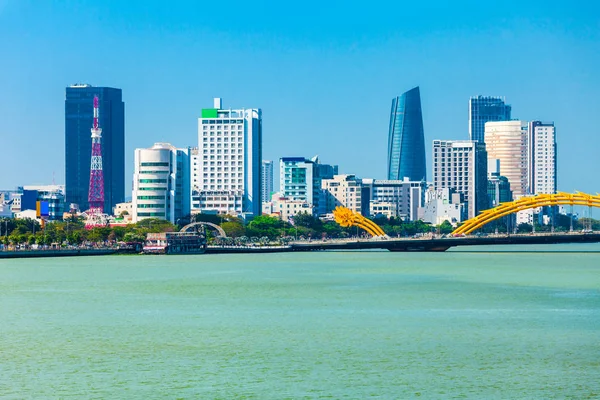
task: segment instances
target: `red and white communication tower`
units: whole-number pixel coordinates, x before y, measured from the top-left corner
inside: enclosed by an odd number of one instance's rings
[[[99,126],[99,101],[98,96],[95,96],[93,102],[93,126],[91,130],[92,144],[90,178],[88,199],[91,215],[98,215],[103,213],[104,205],[104,184],[102,160],[101,139],[102,130]]]

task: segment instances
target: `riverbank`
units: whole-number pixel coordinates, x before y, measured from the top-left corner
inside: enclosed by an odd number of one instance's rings
[[[0,251],[0,259],[7,258],[13,259],[16,258],[33,258],[56,257],[90,256],[114,255],[117,254],[138,254],[135,249],[106,248],[108,249],[75,249],[53,250],[26,250],[4,251]]]

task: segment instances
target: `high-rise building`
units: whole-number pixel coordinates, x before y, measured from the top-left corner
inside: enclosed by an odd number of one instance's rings
[[[500,121],[511,121],[511,106],[505,103],[505,97],[476,96],[469,99],[469,134],[470,140],[484,142],[485,126],[485,122]]]
[[[529,158],[528,149],[528,124],[523,121],[501,121],[499,122],[487,122],[485,125],[485,143],[489,160],[500,160],[500,175],[506,177],[509,182],[515,199],[530,193],[528,182],[528,162]]]
[[[156,143],[153,147],[146,149],[135,149],[135,169],[133,179],[132,204],[132,221],[136,222],[148,218],[157,218],[166,220],[177,224],[177,220],[186,216],[190,213],[190,149],[178,149],[167,143]]]
[[[270,197],[273,190],[273,161],[268,161],[262,160],[262,168],[261,172],[262,176],[262,187],[261,191],[262,191],[261,195],[263,204],[270,201]]]
[[[528,183],[531,194],[551,194],[556,193],[557,187],[557,156],[556,135],[554,123],[546,123],[538,121],[531,121],[528,127],[528,146],[529,150],[528,171]]]
[[[94,96],[98,96],[100,113],[99,125],[102,129],[102,157],[104,184],[104,212],[111,213],[114,206],[124,200],[125,182],[124,171],[125,167],[124,108],[121,89],[105,87],[96,87],[86,84],[76,84],[66,88],[65,111],[65,167],[66,203],[77,203],[82,211],[89,209],[88,196],[90,181],[90,175],[92,140],[90,130],[93,125],[93,108]]]
[[[198,121],[198,155],[194,159],[197,164],[192,173],[193,182],[197,182],[192,189],[192,212],[201,212],[205,211],[246,216],[261,216],[261,201],[262,125],[262,113],[260,109],[223,109],[221,98],[215,98],[213,108],[203,109],[202,114]]]
[[[467,207],[468,218],[474,218],[479,212],[488,208],[487,185],[487,156],[485,144],[474,141],[455,141],[433,140],[433,181],[435,190],[447,188],[456,190],[456,192],[463,194]]]
[[[423,122],[419,87],[415,87],[392,100],[388,139],[387,174],[389,180],[403,180],[406,176],[412,181],[426,180],[426,165]]]
[[[326,213],[321,204],[321,182],[325,179],[332,179],[338,172],[338,165],[320,164],[318,156],[315,157],[308,159],[301,157],[284,157],[280,159],[280,194],[284,197],[296,201],[306,201],[313,209],[313,213],[318,215]]]

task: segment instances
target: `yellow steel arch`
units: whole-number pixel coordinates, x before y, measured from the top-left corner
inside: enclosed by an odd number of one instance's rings
[[[573,194],[569,193],[559,192],[555,194],[544,194],[528,197],[523,197],[515,201],[503,203],[496,207],[482,212],[475,217],[468,220],[463,224],[452,232],[453,235],[464,234],[469,234],[490,222],[516,212],[523,210],[545,206],[570,205],[579,205],[593,207],[600,207],[600,194],[594,195],[578,192]]]
[[[366,231],[373,236],[386,236],[385,232],[376,224],[372,221],[353,211],[345,207],[337,206],[333,213],[336,222],[343,227],[357,226],[361,228]]]

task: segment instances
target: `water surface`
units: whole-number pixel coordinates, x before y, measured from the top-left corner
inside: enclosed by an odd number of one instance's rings
[[[600,398],[600,245],[564,245],[560,246],[507,247],[503,249],[539,251],[497,253],[498,248],[479,248],[477,252],[418,253],[360,252],[331,252],[236,255],[162,256],[114,256],[19,260],[0,260],[0,398],[246,398],[250,399],[347,398]]]

